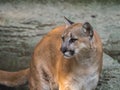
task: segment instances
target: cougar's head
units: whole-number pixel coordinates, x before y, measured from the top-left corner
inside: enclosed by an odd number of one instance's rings
[[[65,58],[70,58],[80,54],[85,54],[85,52],[88,52],[90,50],[91,46],[91,42],[93,38],[93,29],[91,25],[87,22],[86,22],[83,24],[79,23],[75,23],[69,20],[65,17],[66,20],[68,24],[66,25],[66,29],[62,35],[61,38],[62,40],[61,51],[63,54]]]

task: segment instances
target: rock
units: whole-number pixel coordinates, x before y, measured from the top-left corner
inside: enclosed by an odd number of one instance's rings
[[[0,65],[0,69],[6,70],[13,71],[21,69],[26,68],[29,66],[29,62],[30,62],[33,50],[35,46],[39,41],[43,35],[47,32],[49,31],[47,31],[29,27],[17,25],[18,26],[8,25],[0,25],[0,63],[1,61]]]
[[[119,90],[120,88],[120,64],[116,61],[111,58],[111,57],[106,54],[104,54],[103,57],[103,68],[101,78],[98,85],[97,90]]]
[[[97,88],[97,90],[119,90],[120,86],[120,64],[116,63],[118,59],[120,62],[120,9],[120,5],[103,5],[96,3],[92,3],[88,5],[80,4],[77,5],[65,3],[53,5],[52,4],[48,5],[44,5],[37,3],[26,4],[24,3],[18,4],[17,2],[14,4],[8,4],[10,3],[2,4],[0,6],[0,69],[11,71],[17,71],[17,70],[29,67],[29,63],[31,59],[32,53],[35,46],[40,40],[42,36],[52,29],[52,28],[64,23],[63,16],[65,16],[76,22],[83,22],[87,21],[90,22],[100,35],[101,39],[102,39],[104,52],[108,54],[108,55],[104,54],[104,61],[103,65],[104,65],[100,82]],[[22,90],[24,89],[20,86],[22,88],[15,88],[15,90]]]
[[[118,60],[119,63],[120,61],[120,31],[118,30],[111,32],[109,36],[107,41],[106,42],[105,44],[104,42],[104,51],[112,57],[117,60]]]

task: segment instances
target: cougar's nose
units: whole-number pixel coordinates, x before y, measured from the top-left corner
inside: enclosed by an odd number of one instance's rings
[[[59,49],[63,52],[61,53],[65,53],[67,50],[67,48],[66,47],[62,47]]]

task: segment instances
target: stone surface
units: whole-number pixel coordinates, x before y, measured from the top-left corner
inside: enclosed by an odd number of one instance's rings
[[[40,40],[41,36],[41,35],[45,34],[45,29],[44,32],[36,29],[34,28],[22,26],[10,26],[12,25],[8,26],[3,25],[1,26],[0,27],[0,62],[1,60],[0,68],[3,69],[16,70],[25,68],[29,66],[29,62],[30,62],[33,50],[34,47],[39,40]],[[14,67],[16,66],[17,68]]]
[[[117,60],[118,60],[119,64],[120,62],[120,31],[118,30],[113,30],[115,31],[111,32],[109,36],[107,41],[106,42],[105,44],[104,42],[104,51],[112,57]]]
[[[101,78],[98,85],[97,90],[119,90],[120,88],[120,64],[116,61],[111,58],[111,57],[106,54],[104,54],[103,57],[103,70],[101,76]]]
[[[7,3],[1,4],[0,2],[0,69],[11,71],[15,71],[29,67],[29,63],[31,59],[33,51],[35,46],[40,40],[43,36],[53,28],[59,25],[64,24],[64,21],[63,16],[65,16],[72,20],[76,22],[83,22],[83,23],[87,21],[91,23],[92,24],[94,29],[98,32],[101,38],[102,39],[104,52],[108,54],[108,55],[104,54],[104,66],[101,79],[99,85],[97,89],[100,90],[119,90],[120,86],[120,64],[117,63],[117,60],[120,60],[120,9],[120,5],[108,4],[106,5],[97,3],[85,4],[75,4],[77,5],[67,3],[49,4],[43,5],[45,4],[35,3],[25,3],[21,2],[23,3],[17,3],[13,4]],[[24,88],[24,90],[26,90],[26,87],[22,86],[24,87],[14,88],[16,90],[20,90]]]

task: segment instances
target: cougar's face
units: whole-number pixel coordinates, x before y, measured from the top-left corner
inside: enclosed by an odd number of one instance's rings
[[[79,23],[75,23],[69,20],[68,18],[64,17],[66,22],[66,29],[62,35],[61,38],[62,38],[61,51],[63,54],[65,58],[70,58],[80,54],[81,56],[82,54],[86,55],[90,49],[91,46],[90,41],[92,41],[94,32],[93,33],[93,29],[91,25],[89,24],[91,23],[86,22],[83,24]]]
[[[73,25],[72,25],[66,29],[62,35],[61,39],[62,39],[61,51],[63,54],[65,58],[70,58],[75,56],[79,54],[81,54],[85,52],[90,49],[90,44],[89,39],[87,35],[85,30],[84,29],[81,24],[75,24]]]

